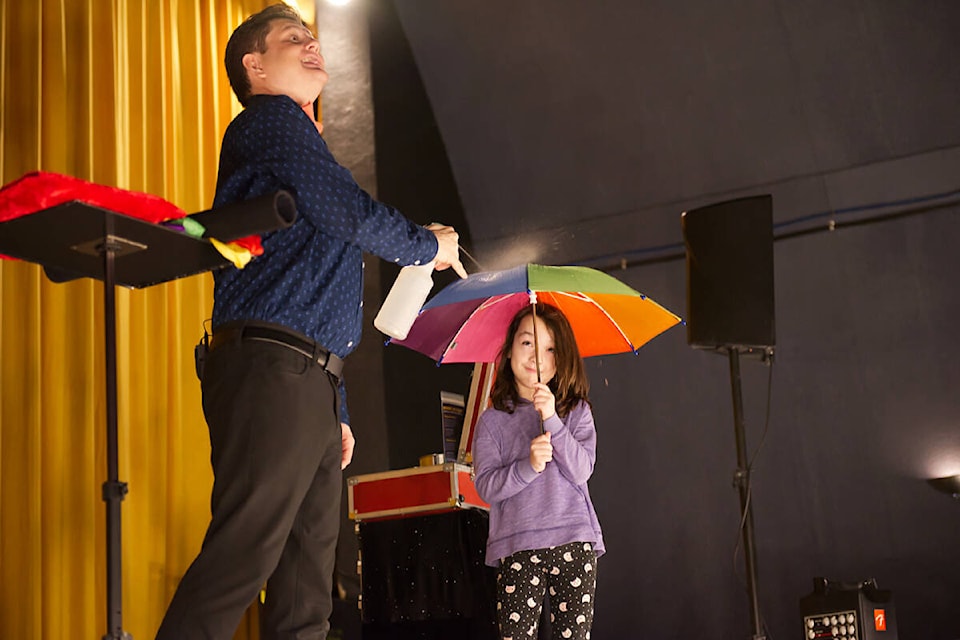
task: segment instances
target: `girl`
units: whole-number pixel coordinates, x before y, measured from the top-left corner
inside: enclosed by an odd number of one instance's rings
[[[531,304],[514,316],[499,356],[491,397],[493,406],[482,414],[477,424],[473,449],[477,489],[481,497],[490,504],[490,523],[486,557],[487,565],[499,566],[497,586],[500,632],[503,640],[535,637],[545,595],[549,588],[553,639],[587,639],[592,625],[598,556],[604,552],[601,530],[587,487],[596,460],[596,433],[588,396],[588,382],[569,321],[557,308],[537,302],[535,316]],[[534,322],[539,350],[535,349]]]

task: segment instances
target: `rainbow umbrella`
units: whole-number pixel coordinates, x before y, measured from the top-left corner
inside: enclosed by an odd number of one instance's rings
[[[495,362],[512,318],[523,306],[536,302],[547,303],[561,310],[570,321],[581,355],[585,357],[637,351],[645,343],[681,321],[679,317],[646,296],[607,274],[587,267],[528,264],[507,270],[472,274],[445,287],[424,305],[405,339],[391,341],[427,355],[439,363]]]

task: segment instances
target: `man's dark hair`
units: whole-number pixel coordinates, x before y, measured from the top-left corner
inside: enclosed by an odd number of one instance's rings
[[[262,53],[266,51],[266,38],[270,30],[272,21],[279,19],[291,20],[303,25],[307,26],[297,11],[286,4],[279,3],[270,6],[250,16],[233,31],[225,50],[224,62],[231,87],[241,104],[245,106],[250,96],[251,87],[248,75],[242,61],[247,53],[255,52]]]

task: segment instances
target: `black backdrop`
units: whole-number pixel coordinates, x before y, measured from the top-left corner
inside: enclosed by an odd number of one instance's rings
[[[813,576],[850,581],[872,578],[895,595],[901,638],[960,639],[960,503],[934,491],[924,481],[931,476],[960,471],[960,344],[956,336],[959,208],[950,204],[886,219],[859,216],[862,223],[826,231],[827,219],[813,232],[791,236],[780,226],[775,247],[777,347],[773,367],[749,359],[742,363],[748,449],[755,453],[753,493],[761,610],[770,638],[800,637],[799,598],[811,591]],[[738,499],[732,484],[735,456],[728,364],[723,356],[687,348],[683,328],[674,328],[642,349],[639,356],[623,355],[588,360],[599,438],[599,458],[591,487],[610,553],[602,563],[593,638],[747,638],[750,632],[738,529]],[[466,246],[485,221],[464,215],[439,133],[396,14],[385,2],[372,10],[371,32],[379,196],[425,222],[438,216],[462,228]],[[875,170],[766,183],[761,191],[774,193],[775,221],[781,226],[804,215],[830,210],[831,203],[870,204],[887,183],[919,196],[932,193],[930,174],[960,176],[960,162],[951,150],[921,156],[930,146],[931,122],[923,138],[900,147],[919,156]],[[434,452],[434,401],[439,388],[466,389],[465,371],[435,367],[423,358],[388,347],[383,353],[390,468],[410,467],[418,454]],[[680,213],[688,204],[752,193],[734,180],[723,193],[679,189],[676,204],[641,207],[645,229],[631,246],[622,234],[641,224],[630,215],[601,225],[545,257],[550,262],[577,261],[680,239]],[[684,263],[674,250],[653,261],[633,260],[615,275],[682,315],[686,308]],[[754,160],[748,152],[725,156],[734,177],[738,157],[746,165]],[[703,139],[692,139],[689,152],[703,159]],[[543,219],[538,223],[552,234],[563,228]],[[384,269],[383,293],[395,275]],[[674,170],[683,172],[682,159],[674,158]],[[764,433],[769,392],[769,429]]]

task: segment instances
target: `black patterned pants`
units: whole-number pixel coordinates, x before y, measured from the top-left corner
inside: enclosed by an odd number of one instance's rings
[[[590,542],[575,542],[556,547],[518,552],[502,560],[498,576],[498,615],[501,637],[505,640],[525,640],[536,637],[545,595],[549,589],[550,598],[552,638],[567,640],[589,640],[593,617],[597,570],[596,554]]]

